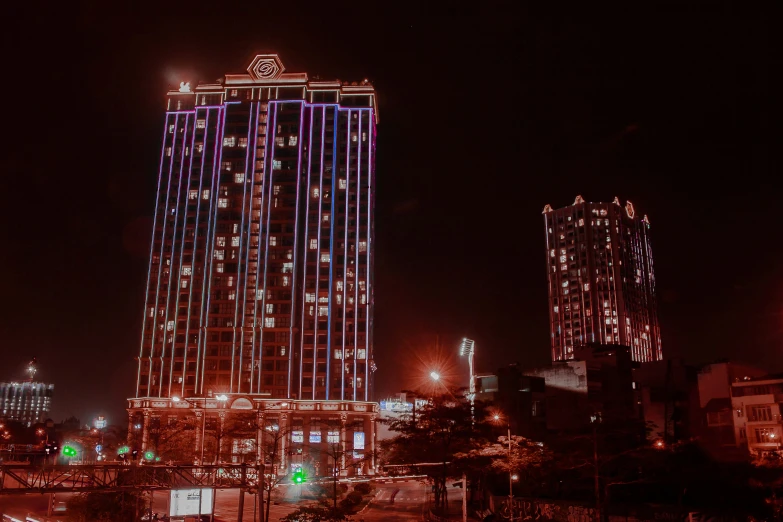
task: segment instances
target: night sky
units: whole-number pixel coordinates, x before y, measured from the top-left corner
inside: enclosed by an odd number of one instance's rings
[[[0,319],[0,379],[20,378],[26,360],[38,356],[41,379],[55,383],[54,420],[74,414],[86,422],[102,411],[114,422],[124,423],[125,398],[133,395],[166,91],[184,81],[212,81],[226,73],[244,72],[255,53],[278,52],[288,71],[352,81],[370,78],[379,93],[377,176],[376,325],[377,399],[408,385],[418,360],[429,358],[439,340],[442,354],[454,355],[463,334],[477,340],[477,370],[490,372],[505,363],[544,364],[549,358],[542,207],[570,205],[578,193],[591,201],[632,200],[638,212],[650,215],[664,353],[696,364],[728,357],[780,370],[783,363],[783,234],[781,230],[781,58],[777,38],[780,13],[716,2],[629,12],[615,8],[588,12],[559,4],[549,12],[522,11],[516,3],[477,2],[470,10],[399,1],[382,10],[364,2],[253,2],[248,4],[153,2],[143,9],[130,2],[68,3],[52,10],[6,12],[4,39],[4,120],[0,217],[0,293],[4,297]]]

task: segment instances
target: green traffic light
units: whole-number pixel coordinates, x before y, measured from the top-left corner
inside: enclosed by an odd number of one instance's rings
[[[128,453],[130,450],[131,449],[127,446],[120,446],[122,447],[118,448],[117,453],[120,455]]]
[[[62,454],[67,457],[73,457],[77,456],[78,453],[76,449],[70,446],[67,445],[62,447]]]
[[[296,471],[292,476],[293,482],[297,484],[301,484],[305,482],[306,482],[306,476],[304,472],[302,471]]]
[[[144,458],[147,460],[152,460],[156,457],[155,456],[154,452],[150,451],[146,451],[144,454]]]

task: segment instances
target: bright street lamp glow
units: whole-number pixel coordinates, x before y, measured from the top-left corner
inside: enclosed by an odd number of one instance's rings
[[[172,396],[172,401],[175,402],[179,402],[181,400],[178,396],[174,396],[173,398]]]
[[[493,417],[494,420],[496,421],[500,420],[500,416],[497,414],[496,413]]]
[[[440,375],[438,372],[434,371],[433,370],[430,374],[430,376],[434,381],[438,381],[440,379]]]
[[[511,477],[511,478],[513,481],[517,481],[519,477],[518,476],[517,474],[513,474]]]
[[[223,394],[220,394],[215,397],[217,401],[219,401],[223,402],[228,400],[228,399],[227,395]]]

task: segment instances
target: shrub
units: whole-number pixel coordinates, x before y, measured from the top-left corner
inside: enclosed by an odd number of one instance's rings
[[[361,483],[357,483],[354,487],[354,491],[357,492],[362,495],[366,495],[370,493],[372,491],[372,487],[369,483],[363,482]]]
[[[356,491],[352,491],[346,495],[346,500],[348,500],[354,505],[358,504],[362,501],[363,495],[360,493]]]

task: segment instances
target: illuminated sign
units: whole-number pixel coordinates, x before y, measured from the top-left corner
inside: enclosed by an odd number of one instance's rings
[[[364,432],[360,432],[356,431],[358,432],[354,432],[354,449],[364,449],[365,447],[365,436]]]
[[[200,489],[190,489],[172,490],[170,496],[170,511],[169,516],[186,516],[204,514],[208,515],[212,514],[213,492],[213,488],[204,488]]]

